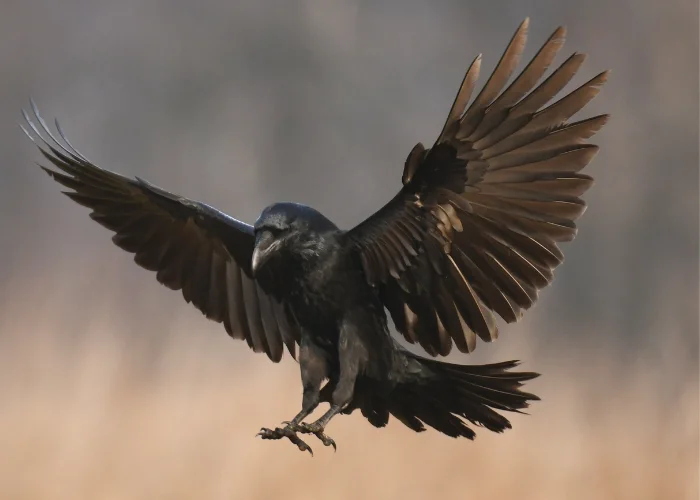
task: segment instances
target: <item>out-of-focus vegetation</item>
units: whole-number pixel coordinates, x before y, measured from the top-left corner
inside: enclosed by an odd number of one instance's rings
[[[420,498],[617,499],[695,499],[698,493],[698,4],[689,0],[676,0],[670,5],[651,0],[530,2],[508,1],[382,2],[299,0],[280,2],[29,0],[5,3],[0,21],[0,146],[3,153],[0,174],[0,499],[230,498]],[[521,323],[503,327],[499,341],[452,360],[473,363],[519,358],[527,369],[544,373],[528,387],[542,397],[528,417],[514,416],[514,429],[500,436],[481,431],[475,442],[455,441],[431,432],[416,435],[395,422],[378,431],[357,415],[337,419],[328,429],[340,446],[337,455],[317,444],[313,461],[287,443],[268,443],[253,438],[259,427],[275,425],[297,413],[301,395],[297,365],[287,359],[277,366],[234,341],[109,242],[109,235],[34,165],[40,157],[17,127],[20,107],[33,95],[47,119],[58,116],[72,143],[102,167],[145,178],[163,187],[209,203],[249,222],[271,201],[289,199],[313,205],[346,228],[381,206],[399,187],[403,159],[418,140],[429,145],[439,131],[467,65],[477,53],[484,52],[483,74],[492,70],[515,27],[526,15],[531,17],[530,40],[524,56],[529,58],[559,23],[569,27],[568,41],[558,62],[575,50],[590,54],[575,86],[608,67],[612,78],[587,111],[612,113],[612,120],[594,141],[603,149],[587,170],[596,179],[576,242],[565,246],[566,262]]]
[[[499,436],[480,429],[474,442],[456,440],[428,431],[417,435],[392,418],[387,428],[376,430],[358,414],[339,418],[328,429],[339,445],[337,453],[312,440],[314,459],[287,442],[267,442],[253,437],[261,426],[275,425],[297,412],[300,393],[297,366],[292,362],[272,368],[265,363],[250,363],[245,372],[220,351],[233,351],[226,339],[182,340],[162,346],[157,364],[145,365],[115,329],[97,332],[99,339],[76,345],[74,351],[59,357],[54,353],[65,351],[60,338],[43,336],[37,322],[15,332],[42,342],[39,347],[26,344],[0,363],[2,409],[0,416],[0,498],[23,499],[253,499],[362,498],[379,499],[474,498],[565,499],[694,500],[697,492],[698,384],[690,376],[683,386],[682,374],[692,367],[677,367],[677,386],[660,386],[651,358],[627,365],[621,378],[615,361],[596,349],[589,352],[596,364],[571,360],[565,366],[521,347],[519,354],[528,359],[525,368],[538,367],[545,375],[529,385],[543,400],[533,405],[529,416],[513,416],[514,428]],[[177,333],[187,334],[199,326],[193,321],[179,327]]]

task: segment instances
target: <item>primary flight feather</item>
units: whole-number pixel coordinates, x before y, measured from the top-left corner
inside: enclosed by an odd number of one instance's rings
[[[56,122],[58,137],[48,129],[32,101],[33,117],[24,112],[28,128],[23,129],[54,167],[42,169],[69,190],[64,193],[76,202],[91,209],[90,217],[114,233],[114,244],[133,254],[137,265],[155,272],[159,282],[181,293],[209,319],[222,323],[228,334],[278,363],[286,350],[299,361],[303,388],[302,409],[291,421],[273,429],[263,428],[259,434],[266,439],[288,438],[302,450],[312,450],[297,434],[314,433],[326,446],[336,444],[324,431],[333,416],[358,410],[376,427],[386,426],[390,414],[417,432],[429,426],[449,436],[475,437],[469,422],[500,433],[511,425],[497,410],[519,411],[538,397],[520,390],[522,383],[538,374],[512,371],[516,361],[485,365],[460,365],[417,356],[402,348],[389,333],[387,311],[400,335],[433,357],[448,355],[454,345],[461,353],[474,351],[478,339],[489,342],[497,337],[496,316],[513,323],[536,301],[538,290],[551,282],[554,270],[564,259],[558,243],[575,238],[575,221],[586,208],[580,196],[592,185],[592,177],[581,173],[599,149],[586,141],[607,122],[607,114],[570,123],[569,119],[595,97],[608,76],[605,71],[552,103],[580,68],[586,56],[575,53],[544,77],[564,42],[565,28],[558,28],[516,78],[508,84],[524,49],[528,25],[527,18],[519,27],[489,79],[472,100],[480,70],[481,55],[470,66],[435,144],[428,150],[419,142],[406,157],[400,191],[383,207],[351,230],[342,230],[314,209],[294,203],[278,203],[265,208],[253,227],[207,205],[173,194],[141,179],[131,179],[98,167],[75,149]],[[331,408],[312,424],[303,421],[324,400]]]

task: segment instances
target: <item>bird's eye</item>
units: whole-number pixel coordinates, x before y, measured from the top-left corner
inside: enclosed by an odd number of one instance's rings
[[[276,238],[280,236],[283,232],[283,230],[277,227],[271,226],[269,227],[265,227],[261,230],[269,232],[272,236]]]

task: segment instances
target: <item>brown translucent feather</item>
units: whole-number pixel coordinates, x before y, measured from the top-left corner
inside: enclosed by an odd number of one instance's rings
[[[460,120],[460,128],[457,134],[457,138],[461,139],[471,135],[478,124],[481,117],[482,111],[498,94],[507,82],[518,63],[525,46],[529,24],[529,18],[526,18],[519,26],[512,38],[495,69],[484,86],[482,90]]]
[[[248,324],[244,302],[242,279],[241,281],[242,273],[238,266],[237,266],[228,261],[227,266],[227,274],[226,278],[229,319],[232,328],[231,337],[239,339],[248,339],[250,344],[251,334]]]
[[[482,138],[493,130],[510,116],[510,107],[522,98],[526,93],[530,91],[546,71],[564,43],[566,31],[564,27],[559,27],[550,37],[527,66],[506,90],[489,106],[488,111],[484,118],[468,139],[475,142]],[[476,147],[480,147],[477,143]]]
[[[242,273],[241,277],[243,301],[246,312],[246,316],[253,346],[254,352],[262,352],[269,353],[269,349],[264,329],[260,315],[260,309],[257,297],[257,286],[251,279]]]
[[[256,287],[257,295],[257,301],[260,307],[260,316],[266,341],[268,348],[267,353],[269,358],[274,362],[279,362],[283,354],[283,344],[276,317],[272,305],[270,297],[258,286]]]
[[[564,44],[566,35],[566,31],[565,27],[558,27],[520,74],[513,82],[496,100],[491,107],[494,110],[506,109],[518,102],[525,94],[531,90],[544,74]]]
[[[500,182],[513,182],[521,176],[525,174],[533,176],[532,179],[571,173],[578,172],[588,164],[598,152],[598,147],[590,145],[582,145],[543,160],[517,165],[508,165],[498,168],[492,168],[484,175],[483,183]]]
[[[484,269],[472,261],[465,253],[460,250],[455,250],[451,256],[455,265],[465,279],[474,284],[474,290],[486,305],[500,316],[507,322],[514,322],[520,319],[522,312],[521,308],[516,302],[511,299],[500,289],[492,278],[484,272]]]
[[[442,143],[445,138],[454,136],[455,128],[459,126],[459,120],[463,114],[474,89],[474,86],[479,76],[482,56],[480,53],[473,61],[469,67],[463,79],[462,83],[454,101],[442,130],[436,142],[438,144]]]
[[[444,328],[461,352],[469,352],[469,347],[463,332],[462,324],[460,320],[458,311],[455,302],[446,286],[444,280],[437,280],[434,282],[435,290],[435,294],[433,299],[433,303]]]
[[[453,288],[457,291],[455,302],[461,314],[469,328],[481,338],[488,342],[492,340],[495,323],[491,317],[491,312],[481,306],[480,300],[471,286],[459,269],[454,260],[450,256],[450,265],[449,282]]]

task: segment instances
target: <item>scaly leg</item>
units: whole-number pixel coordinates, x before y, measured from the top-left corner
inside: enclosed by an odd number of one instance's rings
[[[284,427],[278,427],[274,429],[262,428],[258,434],[263,439],[278,440],[286,437],[302,451],[308,451],[313,455],[312,449],[302,440],[297,436],[302,420],[317,408],[320,400],[320,387],[323,379],[326,375],[327,366],[324,353],[309,341],[307,337],[302,336],[299,360],[300,361],[303,390],[302,410],[289,422],[283,422]]]
[[[312,424],[302,423],[296,427],[299,433],[313,434],[321,440],[325,446],[333,446],[334,450],[338,450],[335,441],[325,434],[325,428],[331,419],[345,408],[352,400],[354,393],[356,379],[359,372],[359,363],[364,359],[365,353],[364,347],[352,337],[353,331],[352,325],[346,324],[341,330],[339,341],[340,375],[338,382],[333,391],[331,408],[322,416]]]

